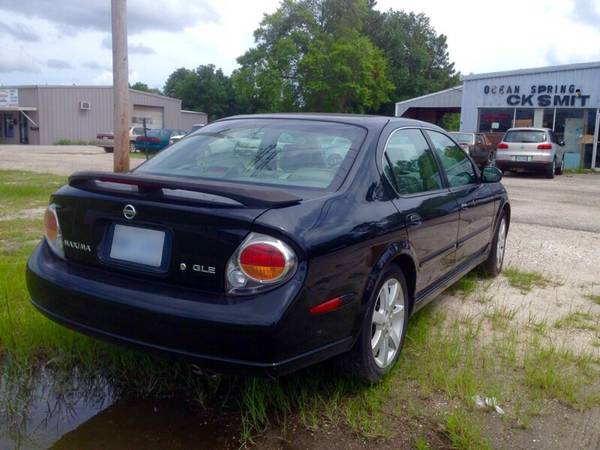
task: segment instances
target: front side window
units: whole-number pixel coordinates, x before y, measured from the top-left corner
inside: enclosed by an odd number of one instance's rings
[[[440,174],[426,140],[419,129],[403,129],[393,133],[386,146],[385,157],[388,162],[386,166],[386,175],[394,184],[399,194],[403,195],[412,194],[441,189],[442,185]]]
[[[450,138],[443,134],[438,132],[426,130],[432,142],[437,155],[447,176],[450,187],[457,187],[475,183],[477,182],[477,176],[474,168],[471,162],[462,149],[453,142]]]
[[[163,175],[248,183],[328,189],[333,189],[343,181],[367,133],[361,126],[313,120],[281,119],[238,119],[218,122],[207,126],[170,147],[140,167],[136,171]]]

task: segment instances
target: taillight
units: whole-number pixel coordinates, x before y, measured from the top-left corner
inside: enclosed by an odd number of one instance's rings
[[[509,147],[508,144],[504,142],[500,142],[497,146],[497,149],[501,150],[506,149],[510,148]]]
[[[243,272],[249,277],[262,282],[276,280],[282,275],[285,269],[286,263],[285,255],[280,249],[273,245],[265,243],[256,243],[249,245],[242,250],[239,257],[240,266]]]
[[[295,253],[289,246],[280,240],[263,234],[251,233],[244,241],[232,256],[227,264],[226,275],[227,292],[240,294],[251,293],[285,282],[292,276],[296,268],[297,260]]]
[[[62,235],[56,211],[56,204],[52,204],[47,207],[44,218],[45,236],[46,242],[54,253],[59,257],[64,259],[64,252]]]
[[[539,150],[552,150],[552,144],[550,143],[542,143],[537,146],[538,151]]]

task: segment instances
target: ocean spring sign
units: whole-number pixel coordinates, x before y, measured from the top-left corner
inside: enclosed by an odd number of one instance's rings
[[[589,107],[590,99],[591,95],[585,94],[581,88],[574,84],[537,84],[526,86],[515,84],[503,84],[499,85],[487,84],[483,86],[483,92],[484,96],[495,96],[502,97],[506,106],[537,107]]]

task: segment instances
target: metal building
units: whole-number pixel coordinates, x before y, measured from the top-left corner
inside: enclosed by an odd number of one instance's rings
[[[600,168],[600,152],[598,148],[598,137],[600,129],[600,62],[585,63],[517,70],[464,76],[462,88],[460,130],[503,134],[508,128],[516,126],[529,126],[551,128],[565,143],[567,154],[565,161],[568,167]],[[447,90],[397,103],[396,115],[410,116],[411,109],[422,113],[425,109],[432,118],[445,111],[452,101]]]
[[[50,145],[62,139],[68,139],[72,141],[95,141],[97,133],[113,131],[113,86],[37,86],[18,86],[0,87],[0,144],[33,144]],[[204,112],[181,111],[181,100],[130,89],[130,115],[131,125],[142,124],[145,118],[148,128],[164,128],[191,129],[192,125],[206,123],[208,118]]]

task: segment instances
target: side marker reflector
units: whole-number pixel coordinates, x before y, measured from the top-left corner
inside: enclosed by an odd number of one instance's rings
[[[337,309],[343,305],[343,301],[342,297],[337,297],[326,301],[311,308],[310,307],[310,312],[312,315],[316,315],[325,313],[333,311]]]

